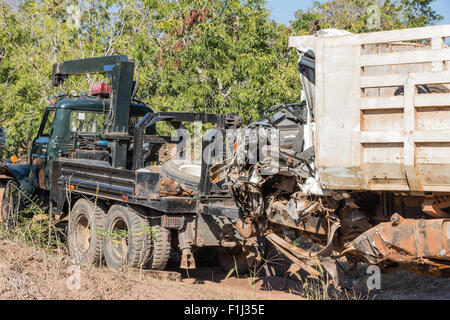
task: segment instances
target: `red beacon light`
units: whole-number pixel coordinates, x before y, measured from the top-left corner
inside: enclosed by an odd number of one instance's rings
[[[89,93],[92,96],[97,96],[107,98],[109,97],[111,90],[111,85],[105,82],[96,82],[98,83],[94,83],[91,87]]]

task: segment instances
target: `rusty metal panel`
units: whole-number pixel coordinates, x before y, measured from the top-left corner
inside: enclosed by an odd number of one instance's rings
[[[413,219],[404,219],[396,213],[391,219],[391,222],[382,223],[367,231],[354,240],[346,251],[363,257],[368,262],[372,264],[377,264],[387,261],[393,262],[403,266],[411,267],[415,264],[421,267],[416,270],[411,271],[438,276],[450,276],[450,221],[446,219],[419,220]]]
[[[450,50],[445,44],[444,38],[450,37],[450,25],[413,29],[326,37],[314,36],[290,38],[290,46],[298,48],[310,47],[314,50],[316,58],[315,116],[316,124],[316,164],[323,188],[338,190],[368,190],[438,192],[450,192],[450,74],[449,70]]]

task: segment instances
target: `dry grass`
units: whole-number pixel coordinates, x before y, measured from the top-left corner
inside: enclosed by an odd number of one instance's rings
[[[450,279],[443,279],[413,274],[403,271],[398,271],[396,272],[382,275],[381,282],[382,289],[377,294],[380,299],[404,300],[415,299],[431,300],[450,299]]]
[[[382,275],[381,282],[382,289],[369,293],[367,289],[366,265],[360,264],[354,274],[345,276],[340,273],[349,290],[337,291],[331,285],[328,277],[323,270],[318,278],[313,279],[296,273],[297,281],[286,278],[271,278],[263,274],[265,267],[279,263],[284,260],[279,256],[272,256],[260,266],[251,270],[249,278],[238,274],[236,265],[220,284],[209,281],[193,281],[187,278],[182,282],[171,282],[150,278],[141,274],[127,270],[114,270],[103,268],[81,267],[81,288],[77,290],[70,290],[67,285],[67,281],[71,274],[68,272],[73,263],[67,252],[64,242],[63,230],[46,215],[39,211],[32,219],[23,219],[12,229],[6,229],[0,225],[0,299],[166,299],[209,300],[222,299],[241,300],[264,299],[297,299],[301,297],[311,300],[349,300],[374,299],[450,299],[450,279],[439,279],[416,275],[401,271]],[[350,269],[349,265],[341,261],[344,269]],[[235,275],[231,277],[233,271]]]
[[[271,294],[267,292],[251,291],[250,289],[211,283],[201,284],[195,284],[188,279],[178,282],[159,280],[145,276],[140,276],[138,271],[131,270],[81,267],[80,278],[80,290],[70,290],[67,285],[67,281],[70,275],[68,268],[73,265],[71,259],[63,253],[50,254],[44,250],[25,246],[6,240],[0,240],[0,299],[51,299],[113,300],[130,299],[187,300],[253,300],[270,299]]]
[[[256,300],[277,298],[282,299],[289,299],[288,294],[277,292],[266,292],[239,284],[204,282],[198,283],[187,278],[181,282],[154,279],[136,270],[87,267],[80,267],[80,289],[71,290],[66,283],[72,274],[69,269],[74,265],[67,251],[61,236],[61,232],[47,216],[40,215],[32,219],[23,219],[12,229],[7,229],[0,225],[0,299],[48,299],[52,300],[77,299],[89,300],[146,299],[179,300]]]
[[[219,299],[236,300],[270,299],[277,294],[258,290],[251,290],[247,287],[228,286],[227,284],[205,282],[201,285],[187,279],[180,282],[173,282],[155,279],[144,275],[136,270],[80,267],[80,288],[71,290],[67,283],[72,274],[71,269],[74,265],[72,260],[69,256],[65,245],[64,226],[57,225],[40,207],[34,199],[30,199],[32,204],[25,209],[33,219],[19,218],[12,230],[0,224],[0,299],[84,299],[88,300],[97,299],[131,299],[196,300],[201,299],[214,300]]]
[[[425,300],[450,299],[450,279],[432,277],[414,274],[401,270],[393,272],[381,274],[381,290],[373,290],[370,294],[374,299],[387,300],[407,300],[414,299]],[[357,292],[367,292],[367,282],[368,276],[366,272],[368,265],[359,263],[356,272],[353,274],[342,275],[342,276],[347,287],[351,287]],[[346,262],[340,262],[346,270],[351,268]]]

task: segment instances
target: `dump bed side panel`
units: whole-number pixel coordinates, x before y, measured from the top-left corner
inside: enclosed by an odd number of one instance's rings
[[[291,46],[302,43],[313,45],[316,56],[316,102],[315,109],[317,125],[316,142],[316,162],[323,187],[330,189],[450,192],[450,49],[445,44],[445,38],[450,37],[450,25],[334,37],[319,37],[291,38]]]

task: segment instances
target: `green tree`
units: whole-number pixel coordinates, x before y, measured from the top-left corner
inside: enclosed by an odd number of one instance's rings
[[[424,26],[438,22],[442,20],[443,16],[439,14],[434,10],[432,9],[431,4],[436,0],[402,0],[401,5],[403,16],[403,20],[407,28],[408,27],[419,27]]]
[[[63,91],[67,93],[87,91],[91,83],[103,77],[96,75],[72,78],[56,91],[51,85],[52,64],[66,60],[124,53],[138,64],[139,98],[161,111],[234,112],[241,114],[247,122],[259,118],[262,111],[274,104],[291,101],[299,95],[300,87],[296,66],[297,56],[287,46],[290,29],[269,20],[269,13],[263,0],[233,0],[223,1],[201,0],[104,0],[72,1],[39,0],[19,2],[12,7],[0,1],[0,106],[2,121],[1,126],[6,127],[10,151],[26,151],[39,126],[43,111],[49,102],[49,97]]]
[[[273,104],[290,101],[299,95],[300,85],[296,68],[296,58],[293,52],[288,49],[287,42],[290,32],[288,28],[269,20],[269,13],[265,6],[265,1],[259,0],[242,1],[238,0],[222,1],[190,0],[178,0],[174,1],[149,1],[148,6],[152,6],[153,10],[155,45],[144,35],[136,40],[136,59],[141,67],[144,81],[141,85],[143,97],[149,99],[159,110],[166,110],[223,113],[234,112],[242,115],[246,121],[259,118],[262,111]]]
[[[0,54],[0,108],[2,121],[1,126],[6,128],[9,152],[25,153],[37,130],[44,110],[50,101],[49,97],[63,91],[70,94],[75,89],[78,93],[88,91],[89,85],[97,80],[99,76],[82,77],[71,79],[61,88],[55,89],[51,85],[52,64],[66,60],[117,54],[126,54],[131,52],[133,34],[139,30],[142,17],[146,14],[145,10],[141,11],[134,1],[113,1],[105,0],[77,1],[62,1],[42,0],[40,1],[25,1],[13,8],[2,2],[0,8]],[[79,10],[79,21],[74,20],[74,10],[70,10],[71,6]]]
[[[307,10],[300,10],[295,13],[295,20],[290,24],[296,34],[301,35],[308,34],[310,30],[312,21],[319,21],[321,28],[334,28],[343,29],[355,33],[397,29],[415,27],[420,27],[434,24],[442,20],[442,16],[432,9],[431,5],[434,0],[331,0],[323,3],[315,2],[312,7]]]
[[[117,54],[124,54],[136,62],[139,70],[136,75],[139,85],[138,97],[158,111],[172,111],[226,113],[232,112],[240,114],[246,122],[260,118],[262,111],[274,104],[293,101],[299,94],[301,87],[297,70],[297,58],[294,50],[289,50],[287,45],[288,37],[293,34],[308,34],[311,21],[319,20],[323,27],[335,27],[357,32],[367,32],[372,8],[380,8],[380,29],[385,30],[396,28],[420,26],[438,22],[442,17],[430,8],[431,0],[335,0],[322,3],[317,2],[309,10],[297,12],[295,21],[288,27],[270,20],[265,0],[64,0],[10,1],[0,0],[0,114],[1,126],[7,129],[9,151],[25,153],[39,126],[43,111],[49,102],[49,97],[63,91],[67,93],[88,91],[90,85],[103,77],[99,75],[72,78],[57,90],[51,86],[52,64],[66,60]],[[379,7],[369,7],[375,3]]]

